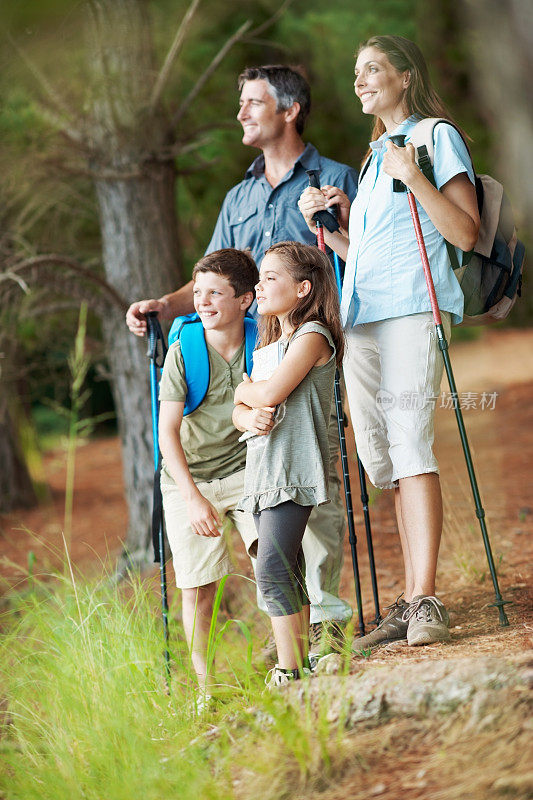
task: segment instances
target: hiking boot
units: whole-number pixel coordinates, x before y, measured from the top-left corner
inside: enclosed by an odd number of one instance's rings
[[[342,650],[345,642],[344,630],[343,630],[345,623],[339,620],[326,620],[321,622],[310,623],[309,632],[309,648],[310,656],[319,657],[323,656],[332,652],[338,652]]]
[[[450,635],[448,628],[449,616],[442,602],[435,596],[421,596],[414,597],[403,615],[403,620],[408,623],[407,636],[408,645],[413,646],[449,641]]]
[[[304,677],[311,675],[311,670],[304,666],[301,671],[297,668],[293,669],[283,669],[277,663],[267,674],[265,678],[265,683],[268,690],[272,690],[280,687]]]
[[[408,626],[408,621],[403,619],[405,613],[409,607],[409,604],[399,596],[393,604],[384,609],[390,611],[376,628],[367,635],[355,639],[352,643],[352,651],[357,652],[369,649],[392,642],[405,639],[407,634]]]

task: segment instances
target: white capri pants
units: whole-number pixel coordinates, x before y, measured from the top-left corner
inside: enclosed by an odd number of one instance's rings
[[[360,324],[346,330],[346,349],[343,366],[348,401],[358,454],[371,481],[377,488],[395,488],[399,479],[439,471],[432,447],[434,439],[434,413],[443,371],[443,360],[431,311],[407,316]],[[443,326],[448,342],[450,337],[450,313],[441,312]]]

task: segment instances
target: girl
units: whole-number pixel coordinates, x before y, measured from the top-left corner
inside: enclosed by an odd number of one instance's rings
[[[434,167],[437,189],[426,179],[416,165],[413,145],[398,148],[389,140],[392,134],[410,134],[418,120],[427,117],[450,117],[430,83],[427,67],[418,46],[399,36],[374,36],[359,47],[355,70],[355,91],[365,114],[373,114],[374,122],[368,165],[351,209],[346,196],[333,185],[305,191],[298,205],[312,231],[315,211],[339,203],[342,233],[325,233],[326,243],[347,261],[340,312],[348,335],[344,372],[358,453],[372,482],[380,488],[394,488],[397,520],[405,568],[405,601],[396,600],[380,627],[353,644],[360,649],[407,637],[409,646],[448,640],[448,616],[442,603],[435,595],[435,578],[442,527],[442,502],[437,463],[433,453],[433,419],[443,368],[406,193],[393,193],[393,178],[400,179],[418,200],[422,228],[447,338],[451,322],[461,322],[464,298],[449,262],[444,239],[460,250],[469,251],[477,240],[479,221],[472,164],[462,137],[450,124],[438,124],[434,136]]]
[[[281,242],[272,246],[263,258],[256,293],[260,324],[260,347],[279,344],[283,358],[267,380],[251,381],[245,376],[235,393],[234,424],[245,431],[249,408],[278,407],[274,427],[263,436],[248,439],[244,496],[239,508],[253,513],[258,533],[256,579],[271,618],[279,658],[268,685],[272,687],[296,679],[308,665],[309,600],[305,585],[305,566],[301,543],[311,508],[328,502],[328,483],[329,457],[328,432],[336,364],[341,362],[344,348],[336,286],[328,258],[315,247],[294,242]]]

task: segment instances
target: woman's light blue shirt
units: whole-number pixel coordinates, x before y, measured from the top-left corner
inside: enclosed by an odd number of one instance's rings
[[[341,312],[343,323],[347,326],[376,321],[431,310],[428,294],[406,193],[393,193],[392,178],[382,170],[382,160],[390,134],[384,133],[378,140],[370,143],[372,153],[370,162],[351,207],[349,223],[349,236],[350,240],[343,285]],[[422,207],[417,202],[422,230],[440,309],[451,313],[454,325],[462,321],[464,297],[450,264],[443,237],[437,230]],[[474,185],[475,181],[471,160],[467,148],[460,135],[451,125],[439,124],[434,129],[434,171],[436,184],[439,189],[457,174],[465,172]],[[405,134],[407,140],[418,119],[411,117],[398,126],[392,135]],[[461,264],[462,251],[456,250]]]

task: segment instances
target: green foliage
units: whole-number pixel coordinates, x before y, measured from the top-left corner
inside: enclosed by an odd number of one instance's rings
[[[177,177],[176,206],[185,279],[208,244],[225,192],[240,179],[257,152],[241,145],[241,129],[235,118],[238,106],[237,76],[245,66],[260,63],[301,63],[312,84],[313,106],[305,136],[327,156],[358,166],[367,146],[372,121],[363,115],[353,92],[354,53],[359,43],[374,33],[395,33],[415,39],[426,54],[435,86],[472,140],[472,151],[478,171],[490,171],[495,121],[489,125],[474,90],[470,40],[465,40],[461,8],[448,0],[429,4],[420,0],[381,0],[373,5],[359,0],[340,0],[329,6],[318,0],[295,0],[276,23],[256,37],[248,36],[229,51],[178,125],[174,135],[183,149],[176,156]],[[10,233],[12,250],[23,257],[46,251],[68,253],[94,266],[100,258],[99,222],[91,179],[78,171],[87,166],[86,157],[67,138],[57,135],[57,111],[38,74],[54,89],[77,124],[88,119],[94,68],[87,64],[87,39],[83,31],[89,3],[70,0],[29,0],[1,5],[0,22],[11,38],[4,43],[3,69],[0,78],[0,166],[3,176],[2,227]],[[282,0],[236,0],[230,6],[210,0],[202,0],[162,95],[163,113],[169,120],[229,36],[247,19],[259,26],[279,8]],[[46,397],[63,404],[67,393],[66,355],[75,331],[77,311],[69,308],[53,315],[25,320],[16,328],[29,374],[26,391],[33,405]],[[152,48],[153,76],[160,70],[190,0],[150,0],[142,5],[147,18],[146,38]],[[110,409],[111,400],[109,390],[92,414]],[[100,340],[99,325],[91,319],[89,333],[94,344]],[[102,388],[88,376],[93,396]],[[522,300],[512,318],[516,320],[527,303]]]
[[[252,767],[259,776],[272,769],[272,759],[282,754],[282,770],[296,771],[297,781],[304,784],[311,773],[327,775],[334,745],[327,716],[327,701],[314,713],[305,699],[301,715],[279,695],[264,693],[263,670],[257,675],[250,659],[252,645],[257,647],[245,622],[220,619],[220,609],[213,616],[211,653],[217,657],[217,706],[197,717],[194,712],[196,692],[185,643],[176,635],[177,624],[171,623],[172,682],[170,696],[166,691],[162,653],[162,628],[154,584],[131,578],[121,587],[106,577],[91,583],[72,577],[56,578],[52,584],[39,581],[34,560],[29,564],[32,580],[26,593],[11,596],[1,622],[5,633],[0,654],[0,670],[5,704],[0,791],[7,800],[71,800],[78,797],[87,800],[126,800],[139,796],[147,800],[176,795],[182,800],[233,798],[234,770]],[[171,606],[171,620],[178,610]]]
[[[166,696],[162,677],[160,624],[151,590],[135,581],[121,590],[105,583],[89,585],[65,581],[53,592],[41,584],[25,598],[15,598],[2,651],[2,682],[8,699],[11,724],[3,741],[4,797],[46,800],[71,800],[78,797],[115,800],[141,796],[147,800],[178,791],[181,798],[224,796],[211,772],[203,767],[207,759],[201,747],[189,747],[191,734],[199,728],[187,712],[195,692],[179,685],[187,683],[187,659],[179,642],[174,653],[177,669],[175,695]]]

